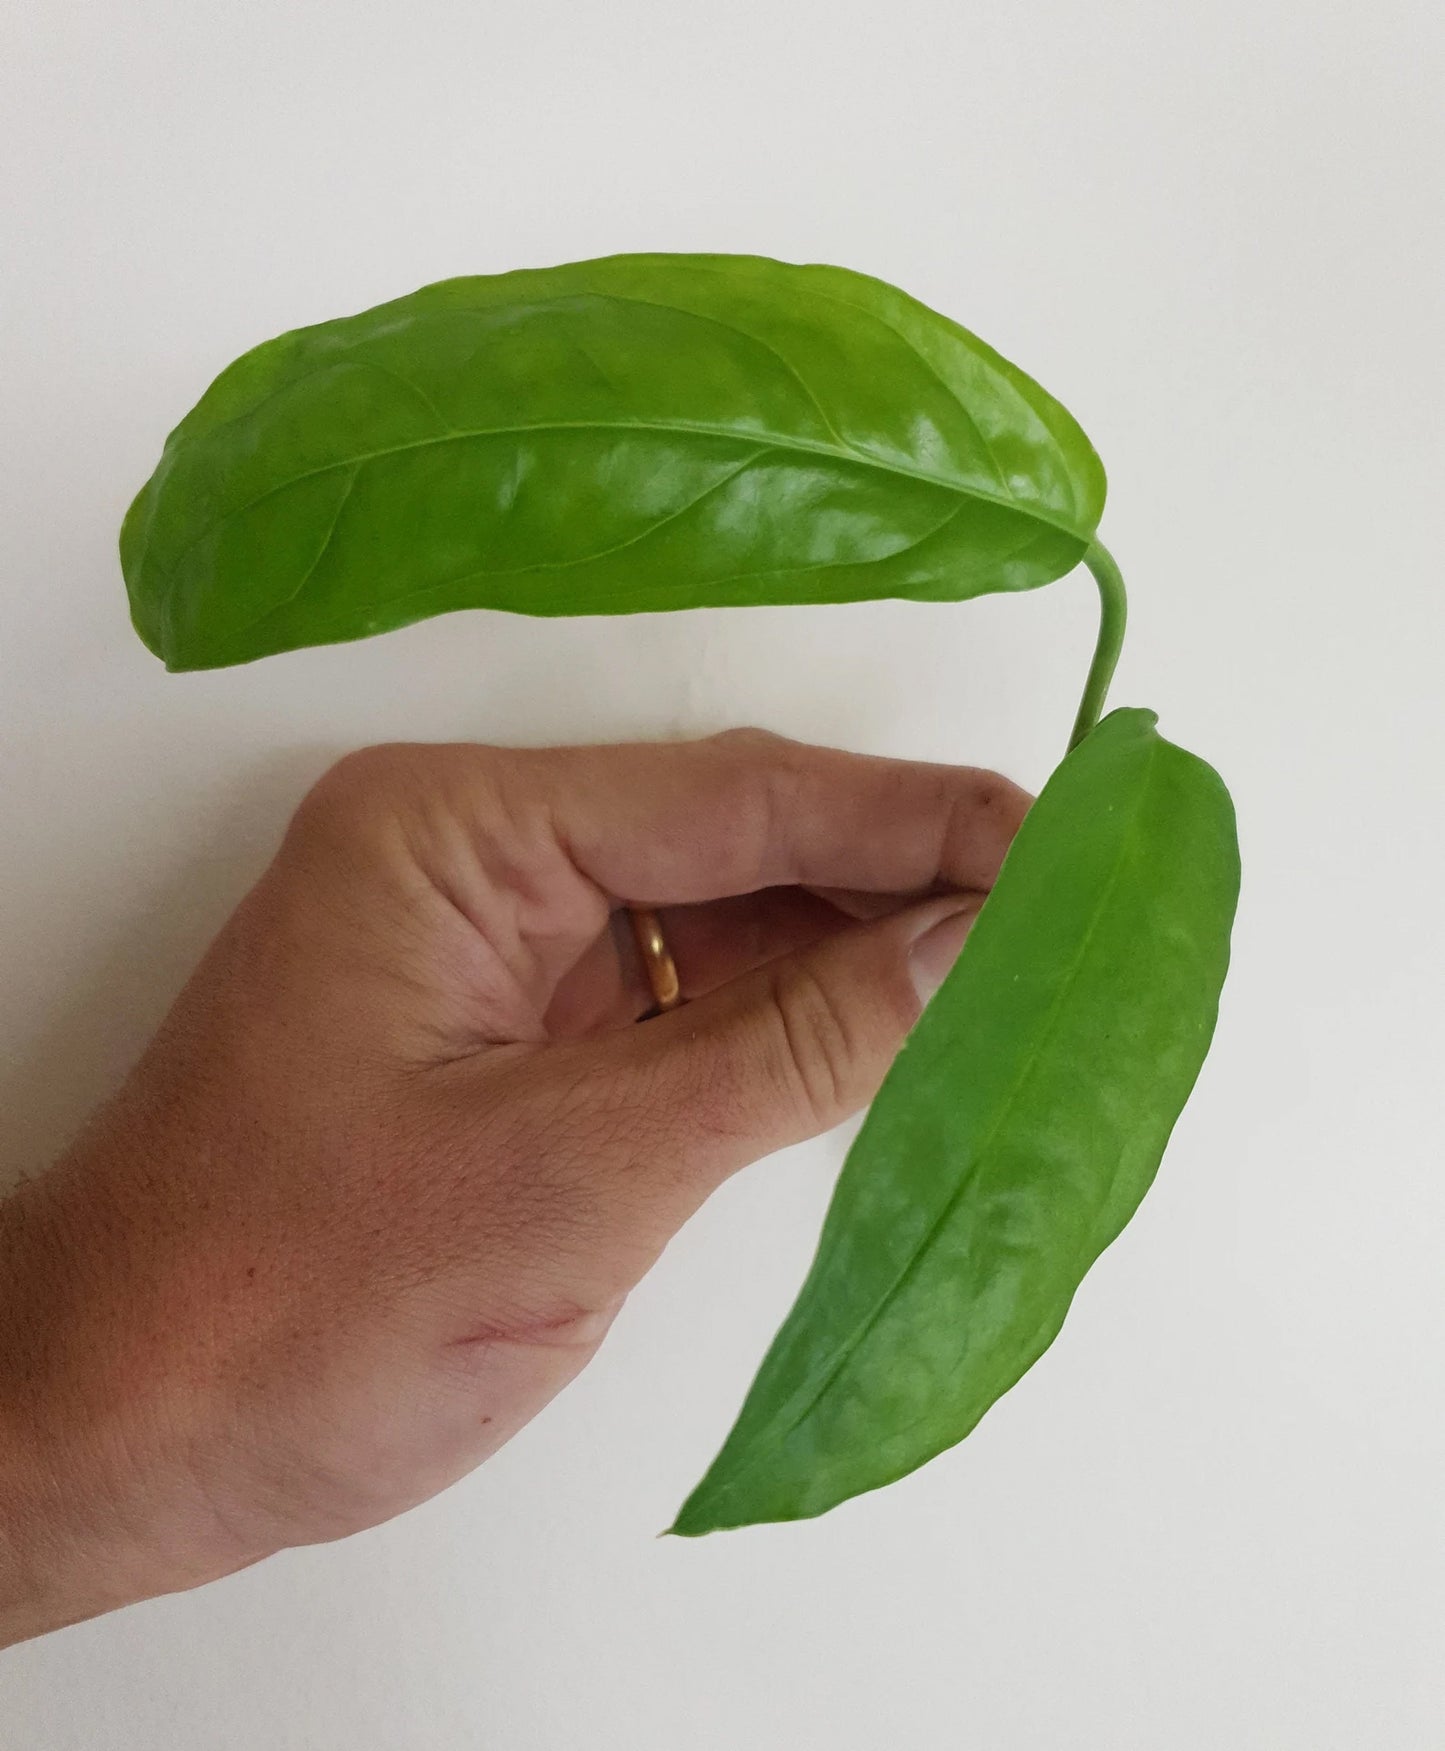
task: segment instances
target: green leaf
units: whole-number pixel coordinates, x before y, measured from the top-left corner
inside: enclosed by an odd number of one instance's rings
[[[879,281],[835,267],[791,265],[754,257],[645,255],[448,281],[363,313],[280,336],[235,361],[176,430],[124,523],[120,549],[136,628],[173,670],[211,667],[391,629],[442,611],[479,606],[550,616],[897,596],[935,601],[1042,585],[1072,569],[1093,537],[1105,498],[1102,465],[1070,414],[1026,376],[961,327]]]
[[[1115,711],[1065,759],[1030,812],[956,966],[908,1038],[847,1157],[807,1282],[763,1363],[730,1436],[672,1528],[682,1535],[821,1514],[847,1498],[893,1481],[960,1440],[1051,1344],[1085,1271],[1128,1221],[1150,1183],[1209,1046],[1226,965],[1239,876],[1233,810],[1221,780],[1206,764],[1158,736],[1152,712]]]

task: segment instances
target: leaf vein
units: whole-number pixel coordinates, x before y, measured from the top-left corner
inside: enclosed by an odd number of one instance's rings
[[[533,565],[510,568],[477,568],[424,586],[418,589],[383,598],[388,607],[419,599],[440,591],[451,590],[476,578],[524,576],[531,573],[561,571],[615,555],[638,545],[690,512],[743,473],[767,451],[767,446],[762,446],[685,503],[621,542],[565,561],[545,561]],[[255,620],[238,629],[238,633],[253,631],[294,600],[314,569],[314,564],[298,587]]]

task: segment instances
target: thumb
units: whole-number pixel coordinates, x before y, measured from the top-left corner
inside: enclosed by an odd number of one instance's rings
[[[802,951],[781,958],[686,1006],[608,1038],[609,1072],[632,1117],[627,1153],[633,1173],[654,1167],[683,1206],[677,1213],[678,1224],[729,1174],[765,1154],[827,1130],[869,1102],[924,1005],[955,961],[985,896],[956,894],[931,900],[877,921],[855,925]]]

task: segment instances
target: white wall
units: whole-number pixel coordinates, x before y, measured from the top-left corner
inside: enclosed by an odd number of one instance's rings
[[[1086,584],[961,608],[895,605],[558,625],[477,614],[227,673],[167,678],[128,630],[113,536],[166,431],[218,368],[256,339],[451,275],[640,247],[753,250],[874,270],[970,323],[1068,402],[1101,448],[1114,482],[1104,529],[1134,586],[1135,620],[1115,699],[1160,707],[1166,732],[1215,760],[1237,793],[1246,869],[1235,966],[1215,1052],[1144,1212],[1090,1279],[1056,1348],[965,1445],[905,1483],[812,1524],[684,1542],[653,1539],[709,1456],[803,1270],[845,1137],[780,1156],[728,1186],[639,1291],[591,1372],[481,1475],[387,1528],[19,1649],[0,1662],[3,1751],[943,1751],[1419,1751],[1444,1743],[1441,1324],[1442,643],[1442,11],[1429,0],[1011,0],[767,0],[496,4],[496,0],[12,0],[0,73],[6,220],[0,545],[0,1156],[7,1174],[43,1163],[132,1057],[200,946],[262,865],[303,786],[338,750],[379,737],[547,740],[698,732],[742,720],[869,750],[995,763],[1036,787],[1060,749],[1092,633]]]

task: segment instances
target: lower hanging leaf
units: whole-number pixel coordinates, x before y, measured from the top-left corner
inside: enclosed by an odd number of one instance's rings
[[[1208,765],[1159,736],[1150,711],[1115,711],[1064,760],[1030,812],[957,965],[914,1029],[878,1095],[843,1168],[808,1279],[764,1361],[730,1435],[671,1530],[687,1537],[753,1523],[807,1518],[902,1476],[962,1439],[1049,1346],[1088,1267],[1125,1226],[1149,1185],[1211,1041],[1240,878],[1233,811],[1225,786]]]

